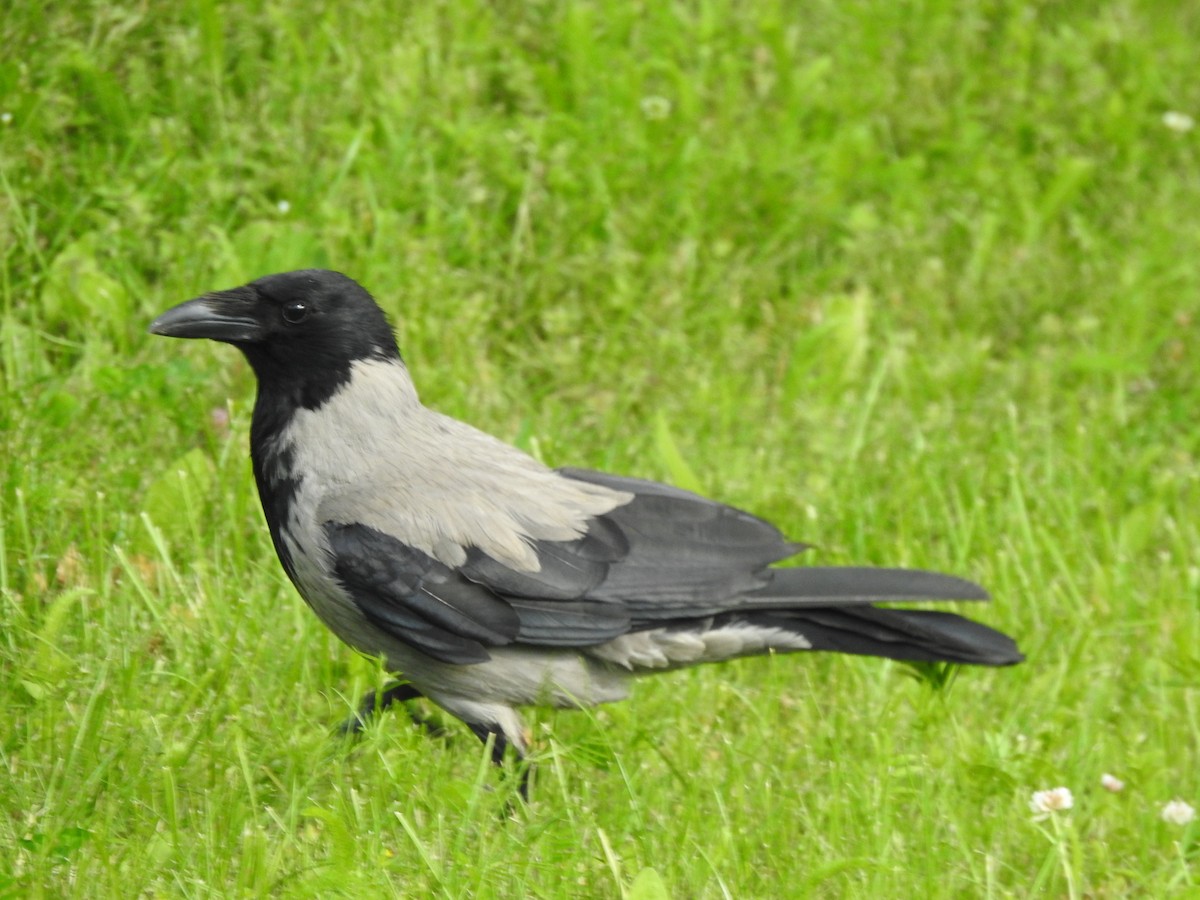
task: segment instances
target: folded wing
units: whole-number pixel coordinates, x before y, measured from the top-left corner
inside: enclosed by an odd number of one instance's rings
[[[453,569],[395,536],[361,524],[325,523],[336,576],[370,622],[432,657],[459,665],[488,660],[488,648],[515,643],[549,647],[592,647],[633,632],[681,626],[715,616],[753,614],[763,627],[789,627],[810,637],[814,647],[905,658],[947,658],[928,648],[945,643],[952,658],[970,662],[1008,654],[1010,642],[974,652],[969,645],[991,642],[996,632],[951,614],[923,613],[919,616],[871,608],[870,603],[889,600],[988,599],[981,587],[959,578],[919,570],[809,567],[774,569],[769,565],[803,550],[805,545],[787,541],[775,526],[748,513],[686,491],[653,482],[576,469],[562,469],[561,476],[632,494],[633,500],[589,521],[586,533],[570,541],[528,541],[539,562],[538,571],[521,571],[503,564],[476,547],[465,547],[466,562]]]

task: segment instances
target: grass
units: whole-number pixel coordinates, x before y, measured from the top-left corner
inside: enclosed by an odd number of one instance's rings
[[[1194,63],[1200,12],[1145,0],[1086,3],[977,2],[413,3],[16,3],[0,13],[0,359],[3,377],[0,546],[0,896],[377,896],[820,897],[1193,896],[1200,892],[1200,824],[1168,825],[1158,812],[1174,796],[1200,806],[1199,332],[1200,131],[1168,128],[1163,113],[1200,114]],[[812,560],[926,566],[977,577],[997,600],[970,612],[1017,636],[1030,661],[1015,669],[915,678],[900,664],[821,656],[750,660],[645,681],[628,703],[587,712],[532,712],[539,775],[533,805],[506,819],[512,788],[461,726],[434,741],[389,715],[353,745],[330,736],[359,694],[387,677],[329,637],[283,579],[260,518],[245,451],[253,378],[229,348],[152,339],[144,331],[154,313],[190,296],[280,269],[334,266],[362,280],[395,316],[403,349],[427,402],[563,464],[587,465],[688,484],[770,517],[816,547]],[[1075,808],[1038,823],[1027,808],[1034,789],[1071,787]],[[1103,771],[1127,781],[1119,795],[1099,788]]]

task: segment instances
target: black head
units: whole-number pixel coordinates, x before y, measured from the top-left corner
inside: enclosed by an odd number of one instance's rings
[[[399,353],[390,324],[369,293],[349,277],[333,271],[313,269],[270,275],[237,288],[211,293],[179,305],[163,313],[150,326],[151,333],[182,338],[206,338],[233,344],[244,353],[258,377],[261,389],[287,391],[308,407],[319,403],[348,378],[353,362],[371,359],[399,361]]]

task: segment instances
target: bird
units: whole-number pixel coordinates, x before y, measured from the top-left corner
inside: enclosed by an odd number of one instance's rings
[[[583,707],[623,700],[638,677],[746,656],[825,650],[914,662],[1008,666],[1024,660],[1012,638],[979,622],[945,611],[879,606],[880,602],[990,599],[984,588],[964,578],[916,569],[773,565],[806,550],[764,519],[701,495],[655,481],[579,468],[551,468],[523,451],[421,403],[387,316],[363,286],[337,271],[311,269],[274,274],[178,304],[154,319],[149,332],[161,336],[211,339],[240,349],[257,379],[249,435],[252,468],[272,543],[287,577],[323,623],[351,648],[382,661],[398,680],[363,699],[360,716],[422,696],[462,722],[487,745],[495,762],[525,758],[531,746],[519,709],[526,706]]]

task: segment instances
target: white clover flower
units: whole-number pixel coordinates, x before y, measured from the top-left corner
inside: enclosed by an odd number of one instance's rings
[[[13,117],[12,112],[5,111],[0,114],[0,124],[5,125],[11,124]]]
[[[1183,826],[1192,822],[1196,816],[1196,810],[1188,803],[1179,799],[1174,799],[1164,805],[1161,812],[1161,818],[1166,822],[1174,825]]]
[[[1073,807],[1073,795],[1068,787],[1057,787],[1049,790],[1035,791],[1031,797],[1029,805],[1031,810],[1035,815],[1035,820],[1041,820],[1055,812],[1068,810]]]
[[[1162,119],[1163,125],[1172,131],[1179,133],[1185,133],[1191,130],[1195,125],[1195,120],[1188,114],[1176,111],[1168,111],[1163,114]]]
[[[286,215],[290,211],[291,207],[290,202],[286,200],[279,200],[277,204],[277,208],[280,213]]]
[[[666,118],[670,115],[672,107],[671,101],[665,97],[654,95],[642,97],[640,103],[641,111],[646,118],[650,120],[661,120]]]
[[[1101,786],[1107,791],[1115,793],[1122,791],[1125,787],[1125,783],[1113,775],[1107,773],[1103,773],[1100,779]]]

